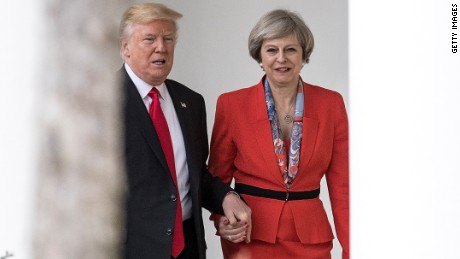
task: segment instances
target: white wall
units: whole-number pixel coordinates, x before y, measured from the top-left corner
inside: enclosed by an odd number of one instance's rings
[[[442,1],[423,0],[415,1],[390,0],[386,1],[350,0],[350,75],[351,173],[352,259],[431,259],[436,258],[449,259],[460,258],[459,238],[460,228],[460,77],[460,53],[452,53],[452,33],[458,33],[460,29],[452,30],[452,4],[460,4],[460,0]]]

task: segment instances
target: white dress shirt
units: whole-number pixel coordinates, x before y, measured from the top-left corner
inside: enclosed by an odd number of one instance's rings
[[[177,177],[178,187],[180,195],[182,210],[183,220],[191,218],[191,211],[192,203],[190,195],[189,172],[186,157],[185,146],[182,132],[174,106],[171,98],[165,84],[164,83],[158,86],[152,86],[148,84],[138,77],[132,70],[126,62],[124,66],[129,76],[135,85],[144,103],[148,112],[152,100],[148,95],[152,87],[156,87],[158,89],[160,96],[160,104],[166,119],[171,136]]]

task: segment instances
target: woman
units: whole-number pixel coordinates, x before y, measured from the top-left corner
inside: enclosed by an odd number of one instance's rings
[[[247,233],[245,225],[230,225],[225,217],[212,216],[218,229],[225,258],[330,258],[333,234],[322,203],[318,196],[321,177],[326,176],[337,235],[343,249],[343,258],[349,258],[349,202],[348,179],[348,127],[347,116],[342,97],[336,92],[303,82],[299,74],[304,64],[308,63],[313,47],[313,37],[309,29],[297,14],[284,10],[274,10],[263,16],[251,31],[248,44],[250,55],[259,63],[265,74],[257,85],[221,95],[218,100],[212,137],[209,167],[211,172],[229,184],[234,180],[236,189],[252,209],[252,233]],[[240,242],[246,239],[251,238],[251,242]]]

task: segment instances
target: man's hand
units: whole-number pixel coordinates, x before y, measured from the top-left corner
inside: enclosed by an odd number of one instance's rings
[[[223,208],[225,216],[220,219],[219,224],[219,230],[222,236],[228,240],[232,241],[233,235],[238,234],[234,238],[239,241],[245,240],[247,244],[250,242],[250,238],[252,226],[251,217],[251,209],[241,200],[237,194],[233,192],[229,192],[225,197],[223,201]],[[241,235],[241,230],[243,227],[245,230],[245,238],[241,239],[244,235]],[[227,236],[222,235],[222,232],[227,233]],[[221,232],[221,226],[222,224],[222,230]]]

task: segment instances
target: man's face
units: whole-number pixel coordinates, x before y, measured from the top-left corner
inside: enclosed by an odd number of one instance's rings
[[[173,63],[175,42],[176,38],[174,26],[172,22],[164,20],[158,20],[143,24],[134,24],[131,36],[122,42],[122,51],[125,61],[137,76],[150,85],[155,86],[162,84],[166,79],[172,68]]]

